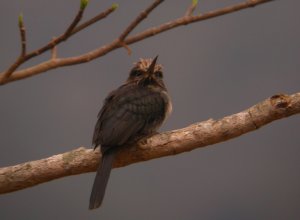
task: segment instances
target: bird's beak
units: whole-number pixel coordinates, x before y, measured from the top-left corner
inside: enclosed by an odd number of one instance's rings
[[[148,75],[151,75],[154,71],[156,63],[158,56],[156,56],[153,60],[149,67],[147,71]]]

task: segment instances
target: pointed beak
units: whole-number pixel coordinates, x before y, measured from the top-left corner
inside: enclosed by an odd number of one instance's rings
[[[153,73],[155,68],[156,63],[158,56],[156,56],[153,60],[148,69],[147,72],[149,75]]]

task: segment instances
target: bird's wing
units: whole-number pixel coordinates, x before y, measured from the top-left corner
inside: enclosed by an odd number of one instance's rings
[[[119,146],[124,144],[131,140],[136,136],[149,134],[155,130],[162,123],[166,110],[165,100],[161,97],[159,93],[143,89],[136,86],[131,87],[129,86],[123,86],[111,93],[107,98],[102,109],[99,114],[97,123],[95,129],[93,141],[94,145],[111,146]]]

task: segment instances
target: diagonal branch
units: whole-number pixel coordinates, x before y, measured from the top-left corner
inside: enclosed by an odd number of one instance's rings
[[[157,0],[153,2],[148,8],[143,11],[137,16],[135,20],[133,20],[130,24],[123,32],[119,37],[119,44],[125,48],[130,56],[132,52],[131,50],[128,46],[124,41],[126,38],[140,22],[146,18],[159,4],[163,2],[163,0]]]
[[[210,119],[206,121],[194,124],[184,128],[155,135],[145,140],[139,141],[136,145],[128,147],[124,147],[118,154],[113,167],[122,167],[130,164],[153,159],[161,157],[174,155],[225,141],[239,136],[255,130],[276,120],[291,116],[300,113],[300,92],[292,95],[275,95],[243,111],[223,118],[219,120]],[[81,147],[72,151],[57,155],[48,158],[8,167],[0,168],[0,194],[7,193],[23,189],[66,176],[75,175],[95,171],[99,161],[99,151],[95,151]]]
[[[124,37],[124,42],[120,44],[120,40],[118,38],[107,44],[101,47],[78,56],[49,60],[31,67],[21,70],[15,72],[8,78],[5,77],[5,73],[0,73],[0,85],[3,84],[33,76],[47,71],[53,69],[60,67],[88,62],[94,59],[101,57],[110,52],[126,45],[126,46],[156,35],[169,30],[183,25],[187,25],[192,23],[201,21],[231,13],[261,4],[273,1],[275,0],[247,0],[247,1],[223,8],[212,11],[199,15],[194,15],[184,16],[179,18],[160,25],[155,27],[150,28],[144,31],[130,37],[127,37],[129,33],[133,30],[140,21],[145,18],[142,17],[133,21],[128,27],[121,35],[120,38],[123,39]],[[157,0],[148,8],[151,12],[161,1]],[[76,27],[72,33],[76,33]]]
[[[120,36],[119,39],[120,42],[123,42],[125,39],[134,28],[143,20],[148,16],[151,11],[155,9],[159,4],[163,2],[163,0],[156,0],[146,9],[138,15],[134,21],[126,28]]]
[[[115,11],[118,7],[118,5],[117,4],[113,4],[113,5],[104,11],[100,13],[94,17],[88,20],[80,25],[77,26],[71,33],[71,35],[73,35],[78,32],[95,23],[105,18],[110,14]]]

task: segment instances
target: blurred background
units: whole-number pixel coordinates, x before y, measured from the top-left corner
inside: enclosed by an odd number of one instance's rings
[[[96,117],[106,95],[124,82],[133,63],[140,58],[159,56],[159,61],[164,67],[166,85],[173,100],[173,114],[161,129],[163,131],[181,128],[197,122],[211,118],[217,119],[243,110],[275,94],[282,93],[292,94],[300,91],[300,43],[299,14],[300,0],[286,0],[269,3],[205,21],[174,29],[129,46],[133,52],[129,57],[125,49],[119,49],[89,63],[52,70],[37,76],[5,85],[0,87],[0,167],[8,166],[44,158],[83,146],[90,147]],[[166,157],[113,170],[108,186],[103,206],[99,210],[89,211],[88,204],[94,173],[84,174],[60,179],[20,191],[0,196],[0,219],[50,219],[151,219],[164,220],[168,219],[263,220],[300,219],[300,160],[299,135],[300,117],[296,115],[273,123],[258,130],[229,141],[175,156]],[[23,13],[27,32],[28,50],[36,49],[63,32],[72,20],[78,9],[79,1],[43,0],[13,0],[0,2],[1,53],[0,66],[2,72],[19,56],[20,44],[17,22],[19,12]],[[58,47],[58,56],[63,57],[78,55],[103,45],[116,38],[139,13],[153,1],[130,1],[119,0],[119,9],[106,19],[79,33]],[[185,13],[190,1],[164,1],[134,32],[135,33],[181,16]],[[233,0],[199,0],[199,4],[195,14],[243,1]],[[83,19],[89,19],[116,1],[101,1],[91,0]],[[49,58],[49,52],[25,64],[22,68],[31,66]]]

